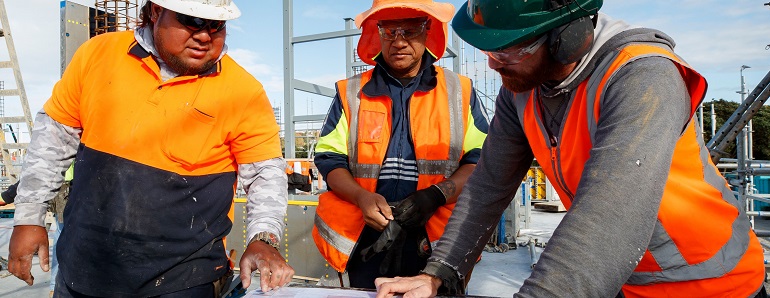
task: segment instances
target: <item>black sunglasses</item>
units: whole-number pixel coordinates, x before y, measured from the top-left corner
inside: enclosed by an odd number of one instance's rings
[[[207,30],[211,34],[215,33],[224,29],[226,25],[226,21],[218,20],[212,20],[196,17],[191,16],[184,14],[176,12],[176,18],[180,24],[195,32],[203,30]]]

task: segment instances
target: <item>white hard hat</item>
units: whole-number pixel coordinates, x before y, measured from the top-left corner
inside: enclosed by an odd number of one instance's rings
[[[241,14],[241,12],[232,0],[145,0],[145,3],[149,1],[167,9],[180,13],[196,17],[213,20],[230,20],[238,18]]]

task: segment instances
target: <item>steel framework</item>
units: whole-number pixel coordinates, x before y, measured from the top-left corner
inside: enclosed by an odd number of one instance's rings
[[[108,32],[123,31],[129,30],[136,26],[136,22],[138,18],[138,5],[132,0],[95,0],[96,16],[94,17],[95,25],[94,31],[96,35]]]
[[[18,61],[6,10],[4,0],[0,0],[0,31],[0,35],[6,44],[9,57],[9,61],[0,61],[0,68],[7,68],[12,70],[16,86],[16,89],[4,89],[0,90],[0,95],[5,103],[5,97],[19,97],[23,115],[10,117],[3,114],[0,118],[0,128],[5,128],[8,124],[17,123],[24,124],[28,132],[32,132],[32,119]],[[18,178],[19,170],[17,166],[12,160],[17,156],[21,156],[27,147],[28,143],[8,143],[4,132],[0,134],[0,151],[2,151],[2,157],[4,173],[8,179],[7,183],[14,183]]]

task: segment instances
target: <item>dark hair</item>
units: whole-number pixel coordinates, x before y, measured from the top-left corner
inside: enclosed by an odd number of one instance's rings
[[[141,27],[149,27],[153,25],[151,14],[152,3],[151,1],[147,1],[141,9],[140,12],[138,26]]]

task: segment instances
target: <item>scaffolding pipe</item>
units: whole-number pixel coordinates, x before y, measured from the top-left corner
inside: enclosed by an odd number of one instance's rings
[[[770,212],[766,211],[748,211],[746,212],[747,216],[757,217],[755,216],[764,217],[770,217]]]
[[[756,164],[763,163],[770,164],[770,160],[749,160],[748,159],[747,164]],[[730,158],[723,158],[719,160],[722,162],[729,163],[737,163],[738,159]]]
[[[714,134],[715,136],[716,128],[716,116],[714,106],[714,101],[712,98],[711,107],[711,130],[711,137],[713,138]]]
[[[725,149],[738,135],[746,126],[748,122],[759,110],[770,95],[770,88],[767,88],[770,83],[770,72],[760,81],[760,82],[747,98],[742,102],[736,110],[707,144],[707,148],[709,149],[712,161],[716,164],[720,161]]]
[[[717,163],[717,168],[724,169],[737,169],[738,165],[737,163],[719,163],[718,165]],[[748,167],[753,169],[764,168],[770,168],[770,163],[753,163],[748,166]]]
[[[761,176],[766,176],[770,175],[770,168],[750,168],[745,171],[750,175]]]
[[[536,248],[536,241],[534,238],[530,238],[528,242],[528,247],[531,259],[531,260],[530,266],[533,270],[538,260],[537,255],[535,250]]]

